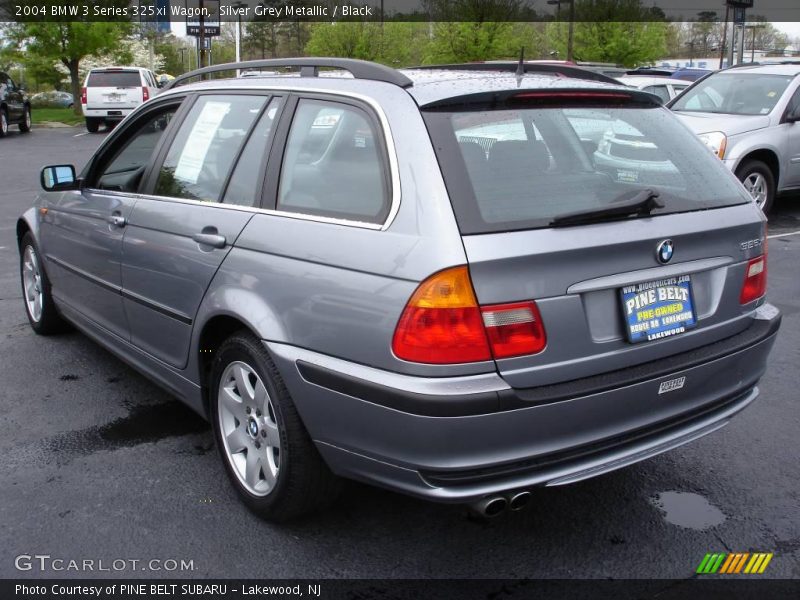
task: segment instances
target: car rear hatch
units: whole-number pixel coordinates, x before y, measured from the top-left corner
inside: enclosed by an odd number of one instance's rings
[[[136,107],[143,102],[143,87],[139,70],[114,69],[94,70],[89,74],[86,87],[87,99],[87,107],[91,109],[128,109]]]
[[[516,90],[503,96],[456,98],[423,107],[460,228],[477,301],[481,306],[534,301],[546,334],[546,346],[538,353],[495,359],[499,373],[513,388],[527,388],[569,381],[653,361],[718,341],[746,329],[760,300],[742,296],[746,271],[761,269],[748,265],[765,251],[765,221],[736,180],[706,148],[650,96],[636,91],[574,90]]]

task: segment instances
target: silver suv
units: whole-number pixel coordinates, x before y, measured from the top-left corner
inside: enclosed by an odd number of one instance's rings
[[[71,165],[46,166],[41,175],[44,192],[17,223],[25,306],[33,331],[50,335],[69,322],[210,420],[226,471],[245,503],[263,517],[280,521],[318,508],[334,499],[341,475],[440,502],[468,503],[487,516],[525,506],[534,486],[566,484],[599,475],[687,443],[720,428],[755,399],[781,316],[765,299],[767,263],[764,217],[729,171],[651,95],[629,88],[520,66],[517,73],[458,67],[399,71],[362,61],[308,58],[215,66],[180,78],[166,91],[134,111],[105,141],[78,177]],[[189,78],[228,70],[300,68],[300,73],[187,82]]]
[[[696,133],[740,180],[761,209],[766,213],[770,211],[776,195],[786,191],[800,189],[800,76],[800,64],[772,65],[746,65],[717,72],[699,81],[668,105],[690,129]]]

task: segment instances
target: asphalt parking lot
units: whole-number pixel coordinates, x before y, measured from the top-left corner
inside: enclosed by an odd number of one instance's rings
[[[191,560],[191,570],[138,572],[141,566],[95,576],[307,578],[689,578],[707,552],[775,552],[765,577],[800,578],[800,460],[800,378],[800,197],[780,199],[769,230],[769,298],[785,315],[758,401],[724,429],[683,448],[593,480],[536,492],[529,509],[487,522],[471,521],[459,507],[437,505],[352,483],[330,511],[298,523],[276,527],[256,519],[241,505],[225,476],[206,423],[78,332],[47,339],[33,335],[25,316],[19,284],[15,221],[37,194],[40,166],[49,163],[84,163],[105,135],[85,135],[83,128],[39,129],[24,137],[15,131],[0,144],[0,425],[0,577],[93,576],[92,572],[17,571],[14,558],[21,554],[46,554],[67,560]]]

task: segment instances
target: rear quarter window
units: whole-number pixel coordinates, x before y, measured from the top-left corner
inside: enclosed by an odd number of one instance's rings
[[[350,104],[314,99],[300,99],[295,111],[285,148],[279,183],[277,208],[284,211],[377,224],[385,221],[390,209],[390,192],[385,143],[378,126],[365,110]]]

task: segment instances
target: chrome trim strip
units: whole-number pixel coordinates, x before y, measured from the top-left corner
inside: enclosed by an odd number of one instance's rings
[[[734,263],[733,257],[725,256],[690,261],[634,271],[597,278],[573,284],[567,290],[567,294],[578,294],[593,291],[620,287],[641,282],[694,273],[714,269]]]
[[[128,194],[114,191],[90,188],[94,192],[102,194],[141,198],[217,207],[270,215],[367,229],[384,231],[390,227],[399,211],[402,193],[399,172],[399,167],[394,140],[388,120],[381,106],[373,98],[354,92],[323,88],[286,85],[271,85],[267,87],[204,87],[193,89],[188,86],[182,86],[163,96],[159,95],[157,99],[161,100],[172,95],[184,95],[188,93],[200,91],[220,91],[224,92],[237,91],[263,92],[278,91],[288,93],[321,93],[355,99],[366,103],[375,111],[381,124],[389,161],[392,192],[390,210],[383,224],[367,223],[355,220],[309,215],[301,213],[226,204],[219,202],[207,202],[145,194]]]

